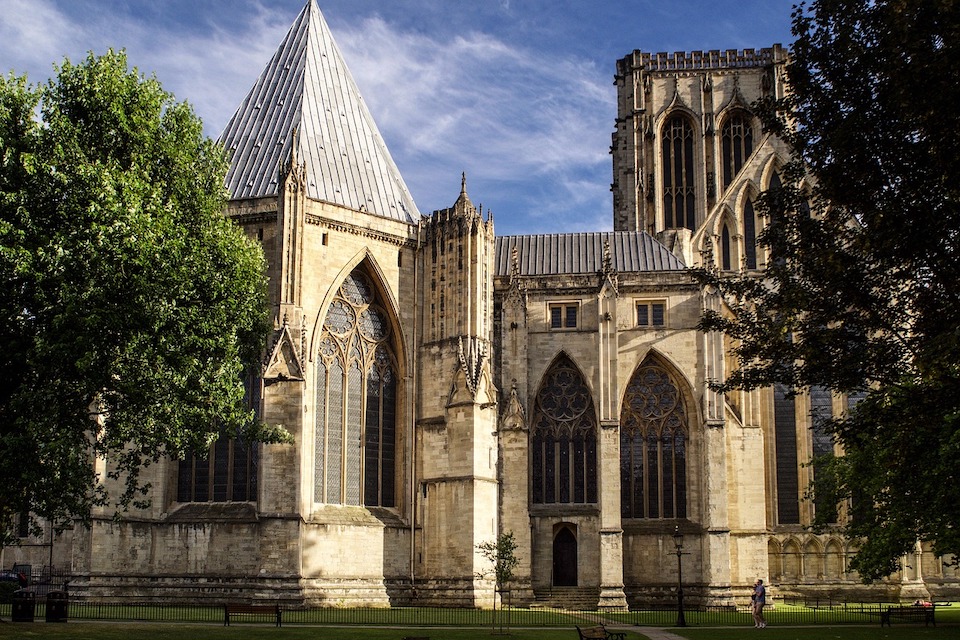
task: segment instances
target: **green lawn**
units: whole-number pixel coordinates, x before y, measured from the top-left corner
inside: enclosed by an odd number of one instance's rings
[[[114,623],[71,621],[63,624],[31,623],[14,623],[3,621],[0,625],[0,639],[60,638],[74,640],[225,640],[269,639],[292,640],[401,640],[406,637],[427,638],[431,640],[578,640],[574,628],[514,628],[506,635],[494,634],[490,628],[410,628],[291,626],[278,629],[272,626],[246,623],[227,628],[212,624],[180,623]],[[913,625],[902,625],[882,629],[878,626],[845,626],[778,627],[756,630],[752,626],[696,628],[665,628],[665,630],[690,640],[737,640],[756,637],[771,640],[937,640],[960,639],[960,626],[929,628]],[[627,640],[643,640],[645,636],[632,632],[627,634]]]
[[[490,628],[463,629],[459,628],[386,628],[291,626],[278,629],[268,625],[242,624],[229,627],[201,624],[157,623],[100,623],[73,621],[63,624],[0,622],[0,638],[8,639],[58,638],[74,640],[197,640],[239,640],[258,639],[295,640],[401,640],[406,637],[428,638],[438,640],[578,640],[575,628],[511,629],[509,635],[494,634]],[[628,632],[627,640],[642,640],[645,636]]]

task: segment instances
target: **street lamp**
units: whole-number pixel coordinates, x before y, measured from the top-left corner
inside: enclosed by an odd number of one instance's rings
[[[677,526],[673,535],[678,565],[678,577],[677,600],[678,613],[676,627],[687,627],[684,614],[682,578],[682,563],[681,559],[683,554],[683,535],[679,530],[679,526]]]

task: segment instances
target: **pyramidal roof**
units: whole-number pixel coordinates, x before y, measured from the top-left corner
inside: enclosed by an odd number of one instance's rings
[[[416,222],[420,214],[366,106],[325,21],[314,0],[308,0],[281,44],[220,136],[220,141],[231,155],[231,164],[227,174],[226,186],[233,199],[277,196],[280,182],[280,168],[294,157],[306,167],[307,196],[384,217],[407,222]]]

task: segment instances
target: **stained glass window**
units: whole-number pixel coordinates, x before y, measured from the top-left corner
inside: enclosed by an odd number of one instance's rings
[[[560,356],[546,373],[536,398],[536,414],[533,421],[532,452],[533,502],[537,504],[568,503],[595,503],[597,499],[597,452],[596,447],[597,423],[591,395],[579,371],[568,357]]]
[[[666,370],[651,360],[646,360],[636,371],[628,384],[621,412],[620,426],[621,442],[621,509],[623,518],[686,518],[686,471],[685,456],[688,425],[683,397],[677,385]]]
[[[317,365],[314,483],[314,501],[321,503],[395,507],[397,375],[389,321],[370,280],[359,268],[346,278],[329,307],[318,342]]]

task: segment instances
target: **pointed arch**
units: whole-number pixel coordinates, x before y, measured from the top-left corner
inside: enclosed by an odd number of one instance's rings
[[[331,303],[339,290],[339,283],[343,283],[346,278],[357,269],[362,269],[369,277],[379,297],[379,304],[388,311],[388,315],[397,348],[398,363],[403,365],[407,351],[405,335],[399,322],[400,314],[400,307],[395,293],[385,285],[387,279],[376,258],[367,247],[355,253],[331,279],[331,286],[326,293],[314,320],[308,352],[308,359],[313,360],[322,330],[322,325]]]
[[[782,552],[783,560],[783,576],[786,578],[798,579],[801,574],[801,552],[799,542],[792,537],[784,543]]]
[[[722,184],[724,191],[728,188],[753,154],[755,147],[754,118],[747,109],[737,105],[725,110],[722,114],[720,133],[720,141]]]
[[[552,585],[557,586],[570,586],[574,587],[578,585],[578,551],[577,528],[575,524],[563,522],[554,527],[553,548],[553,576]]]
[[[315,367],[314,502],[319,503],[393,507],[396,503],[396,459],[401,375],[398,357],[397,321],[384,304],[383,289],[370,272],[369,263],[364,261],[357,264],[342,280],[329,301],[323,322],[315,331]]]
[[[597,503],[597,416],[591,392],[580,370],[565,352],[560,352],[545,372],[535,398],[533,419],[531,425],[532,503],[537,504]]]
[[[823,575],[823,548],[821,542],[815,538],[810,538],[803,547],[802,562],[803,577],[810,578],[822,579]]]
[[[718,244],[717,251],[720,269],[724,271],[736,270],[739,266],[738,252],[739,242],[741,236],[738,231],[736,217],[725,204],[721,206],[720,214],[717,218],[717,228],[715,232]]]
[[[689,438],[690,414],[682,383],[656,354],[650,352],[638,366],[627,384],[621,405],[620,428],[621,478],[621,514],[623,518],[685,518],[687,495],[686,451]]]
[[[778,540],[774,538],[769,538],[767,546],[768,566],[769,576],[772,581],[778,581],[783,575],[783,560],[782,547]]]
[[[696,168],[699,164],[696,159],[696,119],[690,115],[686,109],[677,108],[666,112],[662,122],[660,136],[660,150],[662,173],[662,197],[664,229],[686,228],[692,230],[696,230]]]
[[[830,540],[827,544],[825,550],[825,577],[835,579],[841,578],[844,570],[844,557],[842,544],[836,540]]]

